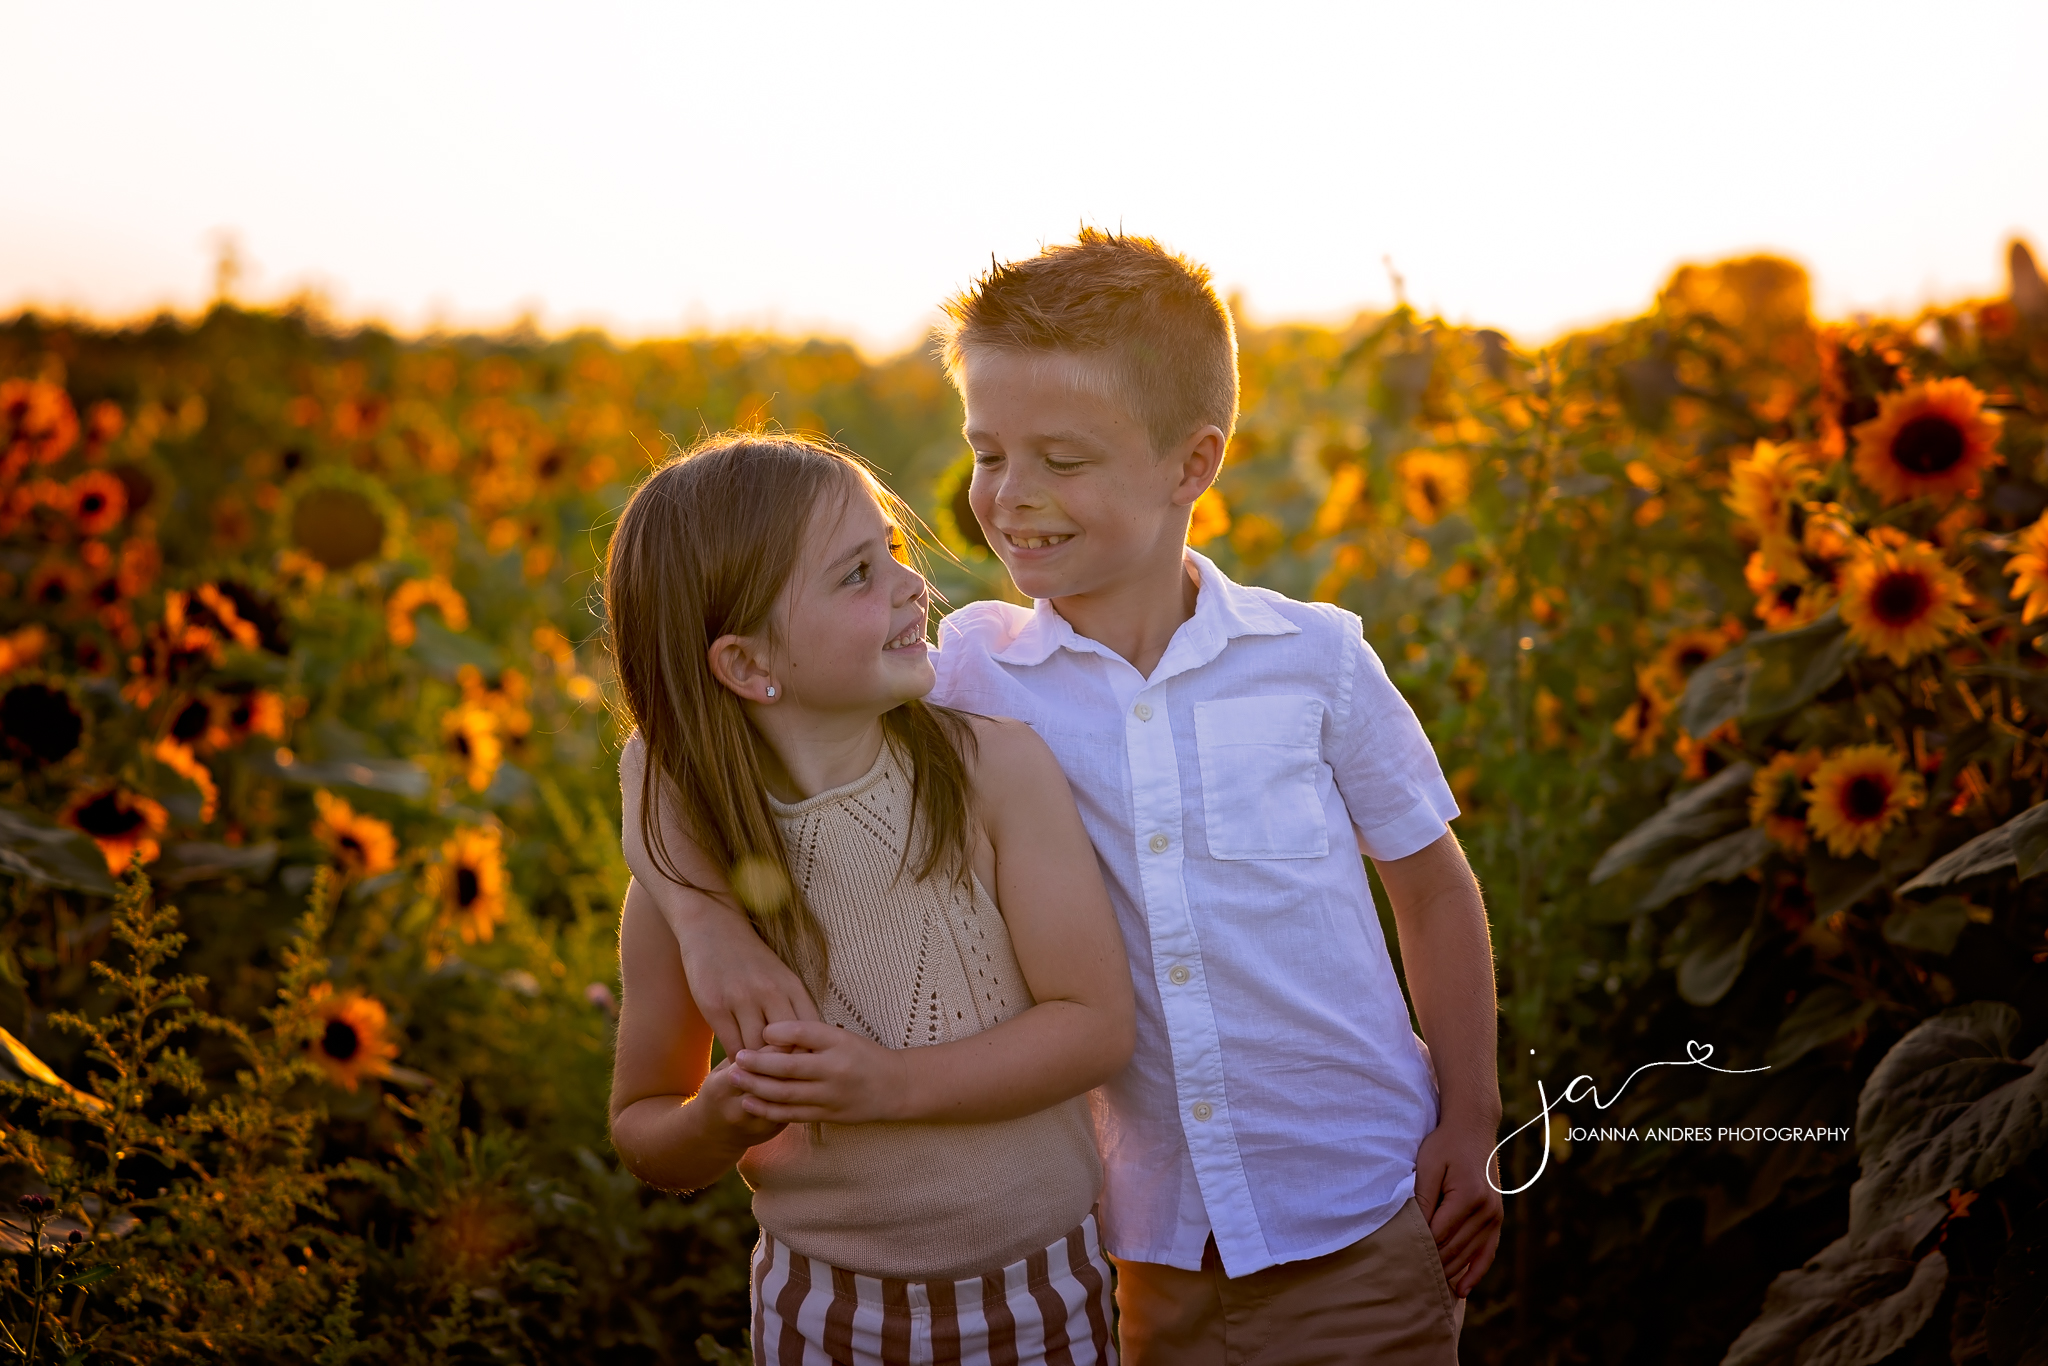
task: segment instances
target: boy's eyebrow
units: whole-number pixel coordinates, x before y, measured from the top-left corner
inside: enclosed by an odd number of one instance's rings
[[[1029,440],[1030,445],[1059,444],[1082,447],[1092,452],[1101,452],[1104,448],[1100,441],[1084,432],[1068,429],[1061,429],[1034,434]],[[967,429],[964,434],[970,446],[980,440],[991,439],[995,434],[978,429]]]

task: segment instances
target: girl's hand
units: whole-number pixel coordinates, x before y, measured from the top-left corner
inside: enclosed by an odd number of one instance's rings
[[[772,1139],[785,1127],[783,1122],[764,1118],[745,1109],[746,1094],[736,1080],[733,1059],[723,1061],[707,1075],[695,1103],[704,1106],[717,1125],[725,1130],[732,1146],[748,1148]]]
[[[903,1118],[909,1079],[904,1050],[891,1050],[842,1028],[809,1021],[788,1021],[766,1025],[763,1032],[769,1048],[743,1050],[734,1058],[733,1085],[745,1093],[740,1103],[750,1116],[775,1124],[823,1122],[849,1125]]]

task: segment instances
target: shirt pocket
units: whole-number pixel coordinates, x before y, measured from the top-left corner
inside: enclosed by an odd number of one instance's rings
[[[1318,779],[1323,766],[1320,739],[1323,706],[1316,698],[1304,696],[1270,696],[1198,703],[1193,707],[1209,854],[1219,860],[1319,858],[1329,853],[1328,826],[1318,792]]]

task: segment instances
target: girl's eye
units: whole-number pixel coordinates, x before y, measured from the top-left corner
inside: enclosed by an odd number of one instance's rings
[[[842,585],[856,585],[867,582],[870,575],[870,566],[864,561],[856,566],[842,581]]]
[[[908,566],[910,562],[907,541],[898,529],[892,528],[888,548],[893,559],[900,564]]]

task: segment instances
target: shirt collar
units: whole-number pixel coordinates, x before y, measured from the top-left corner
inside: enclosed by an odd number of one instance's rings
[[[1178,628],[1151,680],[1156,682],[1214,660],[1230,640],[1247,635],[1282,635],[1298,633],[1300,628],[1269,606],[1260,595],[1230,580],[1210,559],[1191,548],[1183,552],[1201,577],[1195,614]],[[1059,649],[1108,655],[1113,652],[1076,632],[1048,599],[1035,600],[1033,613],[1008,645],[991,656],[999,663],[1029,667],[1044,663]]]

